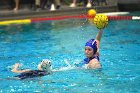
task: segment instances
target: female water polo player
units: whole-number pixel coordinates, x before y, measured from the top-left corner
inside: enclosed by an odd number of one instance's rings
[[[99,50],[100,42],[103,31],[104,30],[99,30],[99,32],[97,34],[95,39],[91,39],[87,41],[85,45],[85,49],[84,52],[86,57],[81,63],[77,64],[74,64],[79,67],[80,66],[81,67],[82,66],[86,66],[86,68],[94,69],[101,68],[101,65],[99,61]]]
[[[97,34],[95,39],[90,39],[90,40],[86,42],[85,46],[85,50],[84,51],[87,58],[85,58],[83,63],[87,65],[87,68],[96,69],[97,68],[101,68],[101,65],[99,61],[99,50],[100,42],[103,31],[104,30],[99,30],[99,32]]]
[[[96,36],[96,38],[94,39],[90,39],[90,40],[86,42],[85,47],[85,51],[84,51],[87,58],[84,59],[84,64],[87,64],[87,68],[92,68],[93,69],[97,68],[101,68],[101,65],[99,61],[99,47],[102,34],[103,30],[100,30]]]
[[[38,66],[38,70],[31,70],[29,69],[21,70],[18,68],[22,65],[20,63],[16,63],[13,67],[13,69],[11,71],[15,73],[19,73],[21,74],[13,77],[19,79],[24,79],[38,77],[44,76],[50,74],[51,74],[52,70],[51,72],[51,64],[50,60],[46,59],[45,59],[43,60],[42,60],[40,64]]]

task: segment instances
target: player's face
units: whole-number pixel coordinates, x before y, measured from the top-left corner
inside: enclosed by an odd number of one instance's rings
[[[90,47],[86,46],[84,51],[87,58],[88,57],[89,58],[93,56],[93,54],[94,50]]]

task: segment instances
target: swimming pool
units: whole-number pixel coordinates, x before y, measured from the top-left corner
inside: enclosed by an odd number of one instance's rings
[[[34,23],[27,25],[22,25],[0,26],[0,69],[0,92],[7,93],[11,92],[22,93],[40,92],[41,93],[140,93],[139,85],[140,86],[140,51],[139,45],[140,47],[140,26],[139,28],[140,21],[122,20],[124,21],[110,21],[108,27],[104,31],[101,42],[100,56],[100,60],[102,65],[102,70],[95,70],[79,69],[73,68],[73,64],[80,61],[84,58],[84,45],[87,40],[95,37],[97,30],[95,27],[87,23],[87,20],[83,19],[70,19],[72,20],[52,21],[42,22],[38,23]],[[36,69],[38,64],[41,60],[46,58],[51,60],[52,62],[53,69],[57,69],[61,70],[61,71],[39,78],[23,80],[18,80],[6,79],[10,78],[16,74],[10,72],[11,65],[15,64],[16,62],[20,62],[24,64],[22,68],[29,68]]]

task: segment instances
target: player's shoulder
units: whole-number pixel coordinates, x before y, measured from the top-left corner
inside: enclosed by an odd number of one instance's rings
[[[92,61],[91,59],[89,63],[96,64],[100,64],[99,60],[97,59],[92,59]]]

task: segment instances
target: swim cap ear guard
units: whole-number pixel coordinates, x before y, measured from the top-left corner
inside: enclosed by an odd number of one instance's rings
[[[86,46],[91,47],[94,51],[94,55],[97,51],[97,41],[96,43],[95,39],[91,39],[87,41],[85,45]]]

